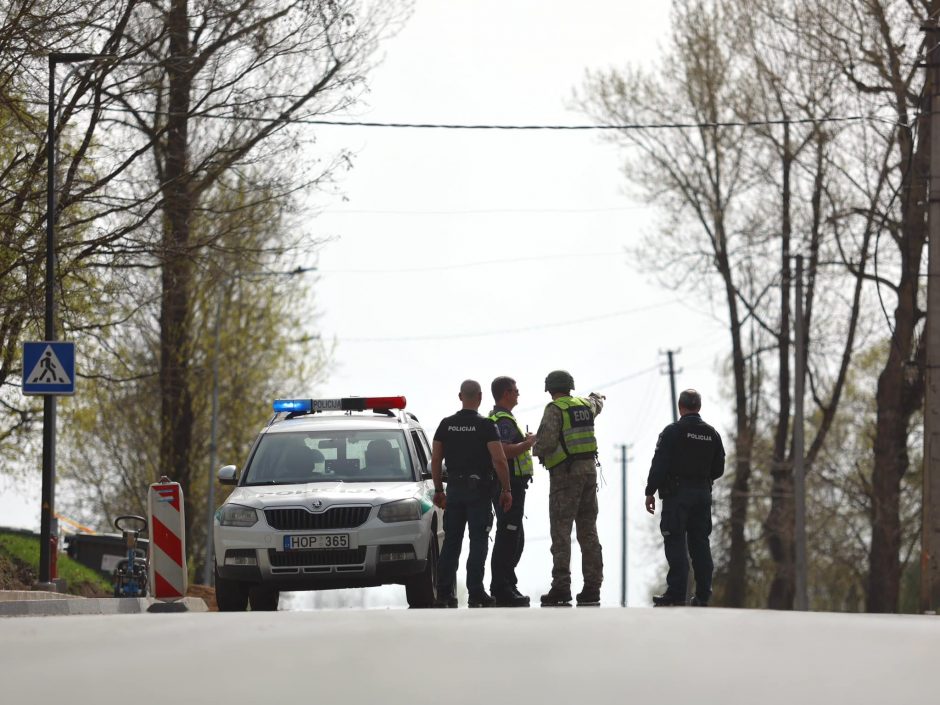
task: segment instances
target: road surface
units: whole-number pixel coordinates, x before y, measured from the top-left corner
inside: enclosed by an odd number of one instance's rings
[[[9,618],[0,620],[0,686],[4,703],[65,703],[69,705],[189,703],[212,705],[276,702],[285,697],[296,703],[393,704],[563,703],[567,704],[688,703],[696,705],[852,704],[919,704],[940,702],[937,656],[940,652],[940,621],[937,617],[819,614],[709,609],[530,609],[467,610],[343,610],[310,612],[167,614]]]

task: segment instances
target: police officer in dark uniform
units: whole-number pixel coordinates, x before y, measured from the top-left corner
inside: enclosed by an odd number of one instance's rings
[[[721,438],[715,429],[700,417],[701,396],[694,388],[681,392],[677,403],[680,419],[663,430],[659,437],[646,485],[646,510],[652,515],[655,510],[654,493],[658,491],[662,501],[661,528],[668,567],[666,593],[652,598],[655,606],[685,605],[689,569],[687,555],[691,556],[695,579],[695,594],[692,600],[692,606],[707,606],[710,599],[713,569],[709,537],[712,529],[711,510],[711,484],[723,475],[725,454]]]
[[[496,515],[496,531],[491,562],[491,593],[498,607],[529,607],[530,598],[518,592],[516,570],[524,547],[524,514],[526,489],[533,476],[533,462],[531,450],[536,438],[533,433],[523,432],[512,412],[519,402],[519,389],[515,380],[507,376],[499,376],[492,381],[491,390],[495,405],[489,416],[496,424],[509,467],[512,506],[508,512],[502,511],[499,501],[501,493],[494,496],[494,507]]]
[[[470,545],[467,568],[468,607],[489,607],[495,602],[484,590],[485,563],[488,547],[489,532],[492,525],[491,501],[497,478],[499,486],[499,505],[505,513],[512,507],[512,501],[507,462],[495,423],[477,412],[483,399],[479,382],[467,380],[461,384],[459,396],[463,407],[459,412],[442,420],[434,436],[432,451],[432,477],[435,489],[434,503],[445,511],[443,519],[445,536],[438,565],[438,596],[435,607],[458,607],[455,592],[456,574],[465,528],[469,526]],[[448,478],[446,493],[443,487],[442,462],[446,462]]]

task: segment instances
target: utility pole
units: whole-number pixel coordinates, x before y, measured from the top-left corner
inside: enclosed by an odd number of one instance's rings
[[[928,264],[926,334],[926,378],[924,424],[924,459],[922,513],[920,608],[922,612],[936,612],[940,607],[940,91],[940,48],[940,25],[935,18],[922,25],[921,29],[927,33],[926,50],[927,73],[925,87],[930,99],[930,140],[928,234]]]
[[[622,504],[621,508],[622,520],[622,551],[621,574],[621,606],[626,607],[628,603],[628,589],[627,585],[628,565],[628,490],[627,481],[628,477],[627,470],[629,445],[622,443],[619,447],[621,455]]]
[[[795,591],[794,606],[796,610],[804,611],[808,610],[806,536],[804,445],[804,389],[806,348],[803,312],[803,255],[796,255],[795,307],[795,356],[793,454],[795,557]]]
[[[673,422],[678,421],[677,402],[675,376],[677,372],[674,366],[674,356],[681,352],[681,348],[676,350],[666,350],[665,353],[668,359],[668,373],[670,380],[672,411]]]
[[[220,335],[221,318],[223,295],[217,295],[214,329],[214,348],[212,372],[212,387],[210,429],[208,488],[207,498],[205,563],[203,579],[204,585],[214,586],[214,527],[216,466],[217,460],[217,438],[219,387],[219,362],[221,349]]]

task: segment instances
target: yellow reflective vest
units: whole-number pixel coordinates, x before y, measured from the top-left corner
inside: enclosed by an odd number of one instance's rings
[[[594,429],[594,416],[592,408],[588,402],[580,398],[567,396],[556,399],[551,402],[562,411],[563,423],[559,444],[554,452],[544,459],[544,465],[550,470],[571,458],[580,458],[595,457],[597,452],[597,445]]]
[[[530,449],[526,449],[523,453],[508,461],[512,464],[514,476],[524,478],[533,476],[534,468],[533,457]],[[504,411],[497,411],[488,417],[497,424],[502,419],[508,419],[513,423],[521,438],[525,438],[524,434],[519,426],[517,421],[513,415]]]

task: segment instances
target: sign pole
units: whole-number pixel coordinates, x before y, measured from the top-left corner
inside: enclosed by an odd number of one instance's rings
[[[55,300],[54,293],[56,262],[55,239],[55,226],[57,218],[55,156],[56,147],[55,130],[55,70],[57,65],[114,57],[84,52],[53,52],[48,55],[48,112],[46,133],[47,169],[47,203],[46,226],[45,279],[45,341],[55,341]],[[55,456],[57,401],[54,391],[45,392],[43,412],[42,490],[41,507],[39,585],[40,589],[53,589],[50,579],[51,549],[51,537],[54,513]],[[24,367],[24,375],[28,374]]]
[[[55,253],[54,226],[56,215],[55,168],[55,112],[54,89],[56,58],[52,54],[48,58],[48,101],[47,138],[47,199],[45,277],[45,341],[55,341],[54,275],[55,271]],[[51,579],[50,571],[51,555],[50,551],[52,518],[54,511],[55,455],[57,401],[55,395],[44,396],[43,418],[42,481],[40,537],[39,582],[41,588],[49,588]]]

